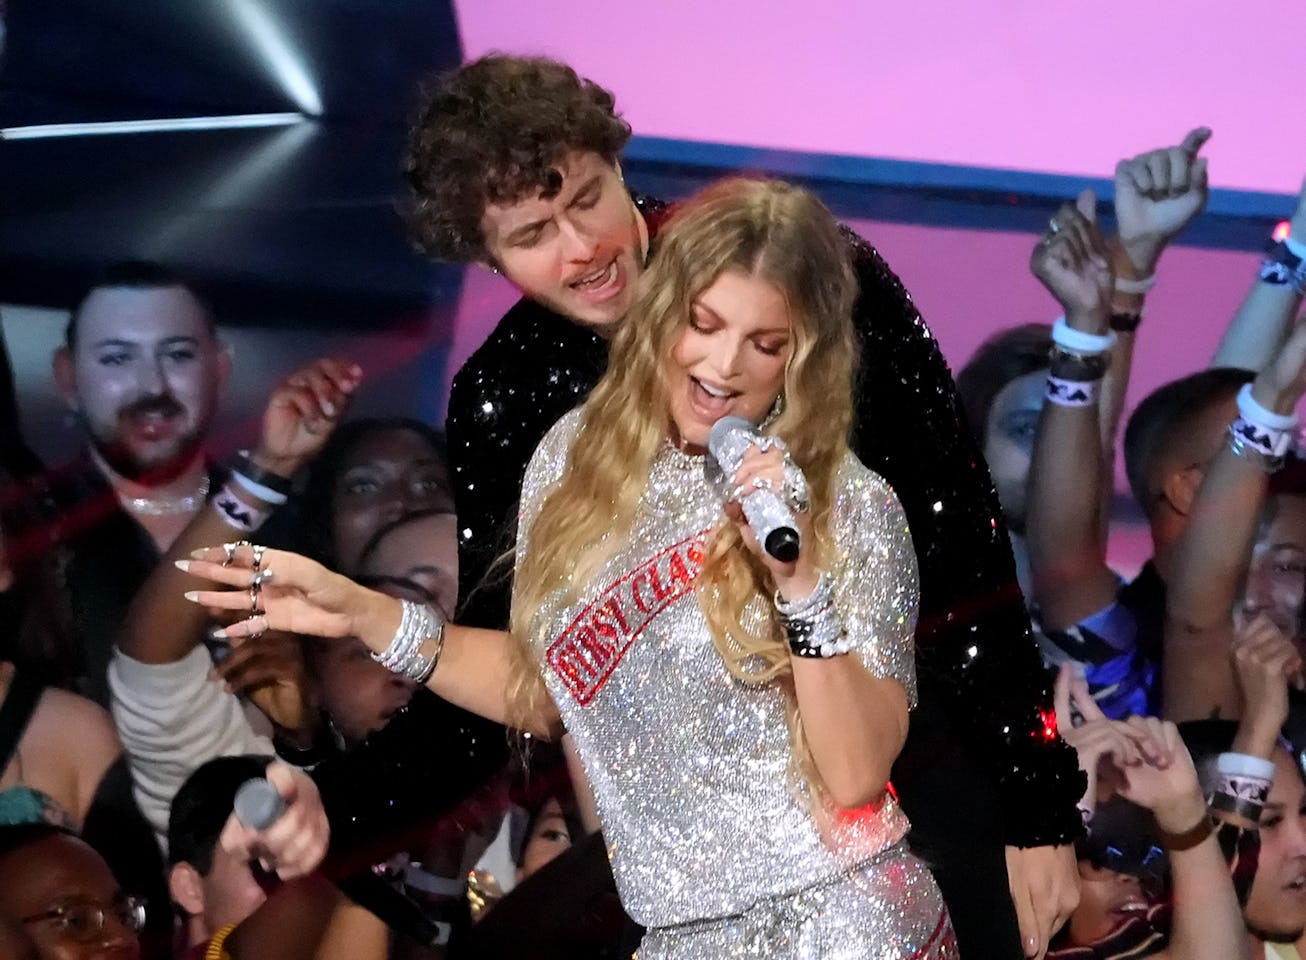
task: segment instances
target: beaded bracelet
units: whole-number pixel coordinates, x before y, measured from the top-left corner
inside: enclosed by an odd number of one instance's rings
[[[793,655],[802,658],[829,658],[851,652],[852,644],[837,614],[832,587],[833,581],[827,573],[822,573],[816,586],[808,597],[791,603],[784,600],[777,590],[774,603]]]
[[[1078,381],[1083,382],[1101,380],[1108,368],[1109,354],[1097,354],[1083,355],[1070,352],[1054,345],[1049,354],[1051,375],[1061,380]]]
[[[1137,310],[1113,307],[1112,311],[1109,317],[1109,325],[1110,329],[1119,333],[1134,333],[1141,324],[1145,314],[1141,309]]]

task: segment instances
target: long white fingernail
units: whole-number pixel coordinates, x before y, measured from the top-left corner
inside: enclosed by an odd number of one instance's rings
[[[191,564],[191,561],[187,560],[177,560],[173,562],[177,569],[189,573]]]
[[[189,591],[183,594],[184,598],[192,602],[198,602],[199,598],[199,593],[196,591]]]

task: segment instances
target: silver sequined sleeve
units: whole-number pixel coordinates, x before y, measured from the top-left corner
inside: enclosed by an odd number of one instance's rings
[[[583,408],[577,407],[566,414],[549,430],[534,452],[528,464],[523,480],[519,505],[514,553],[513,604],[515,610],[517,600],[516,575],[529,547],[530,531],[548,495],[563,476],[570,449],[579,429]]]
[[[868,671],[875,677],[895,680],[906,689],[910,707],[916,704],[914,634],[919,602],[918,564],[903,508],[887,482],[849,455],[841,467],[838,479],[838,494],[831,526],[839,554],[833,571],[836,606],[848,634]]]

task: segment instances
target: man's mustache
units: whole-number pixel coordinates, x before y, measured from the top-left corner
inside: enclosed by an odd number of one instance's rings
[[[174,417],[181,416],[185,411],[181,404],[173,397],[166,395],[155,395],[138,400],[119,411],[119,419],[132,419],[152,415],[158,415],[166,417]]]

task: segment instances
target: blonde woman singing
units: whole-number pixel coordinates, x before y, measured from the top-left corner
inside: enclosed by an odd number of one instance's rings
[[[885,481],[859,464],[847,447],[857,349],[850,318],[855,286],[837,224],[813,195],[781,183],[733,179],[710,188],[681,206],[663,230],[634,307],[615,336],[608,372],[583,406],[561,419],[536,450],[522,490],[510,634],[445,625],[435,612],[374,593],[295,555],[234,544],[197,552],[190,572],[239,590],[188,593],[197,603],[247,612],[227,633],[246,637],[270,629],[361,638],[382,662],[420,680],[449,701],[538,735],[572,734],[594,792],[618,887],[629,914],[648,928],[639,957],[935,958],[956,956],[951,927],[933,878],[902,842],[908,825],[887,787],[889,770],[904,741],[915,689],[912,639],[918,600],[916,559],[902,509]],[[738,499],[766,487],[790,500],[802,540],[797,559],[783,564],[763,552],[744,520]],[[724,494],[704,474],[708,431],[725,414],[759,423],[763,438],[748,449]]]

